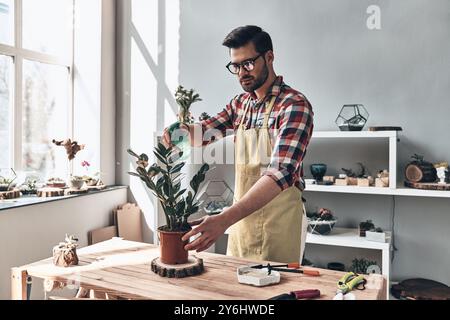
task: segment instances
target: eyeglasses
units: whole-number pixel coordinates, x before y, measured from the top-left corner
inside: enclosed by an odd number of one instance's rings
[[[247,71],[249,72],[253,70],[255,65],[256,60],[264,54],[265,53],[262,53],[260,54],[254,58],[250,59],[248,59],[240,63],[235,63],[229,62],[226,66],[227,69],[233,74],[239,74],[240,70],[241,66],[242,67]]]

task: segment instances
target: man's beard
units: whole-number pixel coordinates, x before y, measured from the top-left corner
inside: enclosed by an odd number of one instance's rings
[[[269,71],[266,64],[265,64],[263,69],[260,74],[257,78],[255,78],[249,75],[248,76],[244,76],[240,81],[242,88],[247,92],[253,92],[258,89],[265,83],[268,78],[269,74]],[[245,85],[241,82],[247,79],[252,81],[247,85]]]

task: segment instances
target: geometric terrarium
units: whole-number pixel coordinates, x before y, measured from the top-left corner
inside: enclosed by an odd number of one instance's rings
[[[199,198],[203,203],[203,210],[209,215],[215,215],[221,213],[225,207],[230,207],[233,203],[234,193],[225,181],[221,180],[212,180],[207,182],[206,182],[202,189],[199,193],[200,197]]]
[[[369,114],[362,104],[355,104],[353,105],[344,105],[341,110],[335,122],[337,124],[341,131],[361,131],[367,122],[369,117]]]

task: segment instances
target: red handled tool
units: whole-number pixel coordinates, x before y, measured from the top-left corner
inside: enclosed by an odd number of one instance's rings
[[[316,289],[307,289],[309,290],[304,290],[292,291],[288,294],[282,294],[271,298],[268,300],[293,300],[310,299],[319,298],[321,295],[320,290]]]

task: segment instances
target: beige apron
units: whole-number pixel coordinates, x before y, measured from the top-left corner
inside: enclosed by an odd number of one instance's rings
[[[307,224],[304,206],[302,200],[302,193],[297,187],[292,186],[282,192],[265,206],[233,225],[230,229],[227,252],[228,255],[256,260],[262,260],[286,263],[299,262],[303,254],[306,238],[306,230]],[[266,109],[264,120],[261,128],[245,129],[243,123],[249,108],[250,103],[247,101],[243,117],[236,133],[235,146],[235,202],[240,200],[256,182],[261,177],[261,173],[268,167],[273,148],[271,144],[268,122],[270,114],[275,102],[276,97],[273,97]]]

